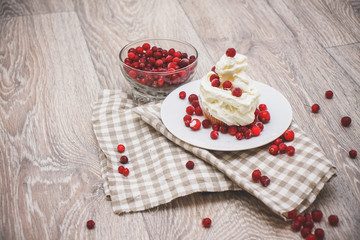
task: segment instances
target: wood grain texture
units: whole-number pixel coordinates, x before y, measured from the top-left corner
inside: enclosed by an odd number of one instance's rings
[[[48,13],[65,12],[73,10],[73,4],[72,0],[63,0],[59,1],[55,0],[34,0],[30,1],[22,0],[0,0],[0,19],[6,19],[17,16],[26,16],[40,14]]]
[[[282,1],[287,7],[306,27],[313,36],[325,47],[326,47],[356,43],[360,41],[360,17],[355,13],[354,8],[355,3],[350,3],[350,1],[338,0],[303,1],[289,0],[291,1]],[[275,5],[281,1],[270,1]]]
[[[32,2],[3,0],[0,4],[0,217],[0,239],[235,239],[304,239],[290,230],[290,225],[275,215],[261,202],[245,192],[231,192],[204,194],[200,193],[177,199],[168,204],[138,213],[115,215],[104,195],[99,167],[98,148],[91,124],[91,104],[103,88],[128,90],[120,71],[118,53],[122,46],[132,40],[155,37],[169,37],[187,41],[195,45],[199,52],[199,67],[196,78],[205,74],[229,46],[248,56],[250,64],[249,73],[254,79],[270,85],[282,92],[291,103],[294,113],[294,120],[323,150],[328,158],[336,165],[338,176],[327,184],[309,210],[319,208],[325,215],[338,214],[341,220],[339,227],[332,228],[323,220],[318,226],[326,230],[326,239],[360,239],[358,227],[360,223],[360,159],[350,159],[347,155],[350,148],[360,150],[360,103],[359,41],[358,20],[349,6],[349,1],[231,1],[200,0],[170,1],[155,0],[147,1],[98,1],[94,0],[54,1],[37,0]],[[339,122],[343,115],[351,116],[353,124],[348,128],[343,128]],[[214,223],[209,230],[200,226],[202,217],[210,217]],[[90,218],[96,220],[95,230],[86,230],[85,223]],[[330,88],[336,93],[332,100],[324,99],[324,92]],[[310,112],[310,106],[314,103],[320,104],[321,110],[317,115]]]

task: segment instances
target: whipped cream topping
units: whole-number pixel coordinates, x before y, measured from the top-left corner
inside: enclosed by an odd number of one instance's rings
[[[231,90],[225,90],[221,87],[213,87],[209,79],[213,72],[210,72],[202,78],[200,85],[200,102],[202,109],[206,111],[214,117],[230,126],[231,125],[246,125],[252,123],[255,118],[254,112],[259,104],[260,93],[254,84],[252,79],[247,75],[245,71],[248,65],[246,56],[237,53],[234,57],[229,57],[225,55],[222,56],[215,66],[215,70],[219,77],[221,84],[225,81],[231,81],[234,88],[241,88],[243,94],[239,97],[233,96]]]

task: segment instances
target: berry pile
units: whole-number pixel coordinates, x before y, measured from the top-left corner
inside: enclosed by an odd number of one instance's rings
[[[159,88],[164,87],[168,87],[172,85],[177,85],[186,81],[187,81],[194,72],[197,63],[194,55],[189,56],[186,52],[177,51],[173,47],[167,50],[156,46],[152,46],[148,43],[144,43],[142,46],[138,46],[135,48],[129,48],[127,56],[124,60],[125,65],[124,69],[128,77],[141,84]]]
[[[293,156],[295,153],[295,147],[286,145],[284,141],[288,141],[288,142],[293,140],[295,136],[294,132],[291,130],[289,129],[285,131],[282,136],[274,140],[273,144],[269,147],[269,150],[270,154],[275,155],[276,155],[279,153],[284,154],[282,153],[287,153],[288,156]]]
[[[223,134],[229,134],[233,136],[238,140],[247,139],[254,137],[259,136],[261,132],[264,128],[264,124],[268,123],[270,120],[270,114],[267,110],[267,106],[261,103],[254,113],[255,117],[254,122],[248,125],[244,126],[236,126],[234,125],[230,126],[226,125],[212,124],[209,119],[205,119],[201,121],[197,118],[193,118],[195,114],[195,116],[203,116],[202,110],[199,104],[199,97],[195,94],[190,94],[188,98],[189,106],[187,106],[185,110],[186,114],[183,119],[185,126],[190,128],[191,130],[196,131],[200,130],[201,127],[207,129],[211,128],[212,130],[210,133],[210,138],[214,140],[218,139],[219,135],[219,132]],[[186,98],[186,93],[182,90],[179,94],[179,98],[183,100]]]
[[[123,167],[122,165],[118,167],[118,171],[119,173],[125,175],[123,176],[128,176],[130,172],[129,173],[129,169],[124,167],[124,165]],[[128,157],[126,155],[122,155],[120,158],[120,163],[123,164],[127,164],[128,162]],[[117,147],[118,152],[123,153],[125,150],[125,146],[123,144],[119,144]]]
[[[288,212],[288,218],[292,220],[291,227],[292,231],[301,233],[301,236],[307,240],[320,240],[324,239],[325,235],[325,231],[321,228],[316,228],[312,234],[312,232],[315,226],[315,223],[320,222],[321,222],[322,218],[323,218],[323,214],[321,210],[316,209],[311,212],[311,214],[307,213],[302,216],[303,215],[297,215],[297,212],[294,210]],[[335,215],[331,215],[328,217],[328,221],[331,226],[337,226],[337,225],[339,221],[338,217]]]

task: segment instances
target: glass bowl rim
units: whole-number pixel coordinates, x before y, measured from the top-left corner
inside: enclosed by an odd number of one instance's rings
[[[134,70],[140,73],[153,74],[167,74],[172,73],[170,74],[178,73],[191,67],[192,66],[196,66],[196,65],[198,58],[198,52],[196,48],[191,44],[187,42],[179,40],[167,38],[151,38],[147,39],[142,39],[130,42],[123,46],[119,53],[119,57],[121,64],[132,70]],[[153,41],[156,40],[163,40],[167,41],[176,42],[187,45],[188,46],[193,49],[194,49],[195,53],[195,61],[185,67],[172,71],[156,72],[151,71],[147,71],[135,68],[126,64],[123,60],[121,56],[121,55],[125,49],[131,45],[141,42],[149,41]]]

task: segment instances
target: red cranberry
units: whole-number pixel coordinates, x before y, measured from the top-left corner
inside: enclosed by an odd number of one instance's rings
[[[192,106],[188,106],[186,109],[186,113],[190,115],[193,115],[195,110],[196,109]]]
[[[236,135],[238,130],[237,126],[230,126],[228,129],[228,133],[233,136],[235,136]]]
[[[314,231],[317,240],[323,240],[325,236],[325,233],[323,229],[319,228],[315,229],[315,233]]]
[[[311,214],[307,213],[304,215],[305,220],[312,220],[312,218]]]
[[[342,126],[347,127],[351,124],[351,118],[347,116],[341,118],[341,122]]]
[[[311,220],[305,220],[305,223],[304,221],[303,226],[308,228],[311,229],[314,227],[314,222]]]
[[[129,169],[128,168],[124,168],[123,173],[124,176],[128,176],[129,174]]]
[[[125,146],[121,144],[117,146],[117,150],[121,153],[125,151]]]
[[[278,153],[279,147],[276,145],[271,145],[269,148],[269,150],[270,154],[275,155],[279,154]]]
[[[188,98],[189,103],[191,104],[192,101],[197,100],[198,100],[198,96],[195,94],[190,94]]]
[[[189,127],[192,120],[184,120],[184,123],[186,127]]]
[[[92,220],[88,220],[86,224],[87,228],[89,229],[93,229],[95,226],[95,222]]]
[[[234,88],[232,92],[232,95],[236,97],[240,97],[242,94],[242,90],[239,88]]]
[[[228,48],[226,51],[226,56],[230,57],[234,57],[236,54],[236,50],[233,48]]]
[[[186,97],[186,92],[182,91],[179,93],[179,98],[181,99],[185,99]]]
[[[212,74],[209,79],[211,81],[215,79],[219,79],[219,76],[216,74]]]
[[[328,220],[329,224],[333,226],[337,226],[339,221],[339,218],[335,215],[330,215],[328,218]]]
[[[202,126],[205,128],[210,128],[211,126],[211,121],[208,119],[204,119],[202,122]]]
[[[190,170],[192,170],[194,167],[194,162],[192,161],[188,161],[186,164],[186,168]]]
[[[318,113],[319,109],[320,111],[320,106],[317,104],[313,104],[311,108],[313,113]]]
[[[267,105],[263,104],[260,104],[258,107],[260,111],[264,111],[267,110]]]
[[[291,219],[295,219],[297,215],[297,214],[296,210],[292,210],[288,212],[288,218]]]
[[[261,132],[264,128],[264,126],[262,122],[257,122],[256,125],[257,126],[261,129]]]
[[[144,51],[142,47],[138,46],[140,47],[136,47],[136,52],[139,54],[143,53],[143,51]]]
[[[211,219],[209,218],[204,218],[202,221],[202,223],[203,227],[207,228],[211,228],[210,227],[212,223]]]
[[[286,130],[283,134],[284,139],[287,141],[291,141],[293,140],[295,135],[293,131],[291,130]]]
[[[349,152],[349,156],[354,159],[354,157],[355,159],[357,155],[357,151],[355,150],[350,150]]]
[[[301,227],[302,227],[300,222],[296,220],[294,220],[291,225],[291,229],[295,232],[296,232],[300,231]]]
[[[302,225],[305,221],[305,217],[300,215],[298,217],[297,215],[295,219],[301,223]]]
[[[193,119],[190,123],[190,128],[195,131],[199,130],[201,126],[201,123],[199,119]]]
[[[266,187],[270,184],[270,179],[266,176],[261,176],[260,181],[263,186]]]
[[[301,236],[304,238],[309,234],[311,233],[311,229],[309,228],[304,227],[304,228],[301,229]]]
[[[142,46],[143,49],[146,50],[150,49],[150,44],[148,43],[144,43]]]
[[[125,170],[124,166],[119,166],[118,168],[118,172],[121,174],[123,174],[124,168]]]
[[[286,153],[287,145],[283,143],[280,143],[279,146],[279,151],[281,154]]]
[[[219,129],[221,133],[226,134],[228,131],[228,127],[224,125],[221,125]]]
[[[245,131],[244,135],[245,139],[250,139],[253,135],[253,133],[251,129],[249,129]]]
[[[330,90],[329,90],[325,92],[325,97],[328,99],[332,99],[333,97],[333,92]]]
[[[320,222],[323,216],[323,214],[321,210],[313,210],[311,214],[312,214],[312,218],[314,222]]]
[[[311,233],[310,233],[306,236],[305,240],[317,240],[315,235]]]
[[[218,125],[220,124],[214,124],[213,123],[212,128],[214,131],[218,131],[220,126]]]
[[[220,82],[219,79],[215,79],[211,81],[211,85],[214,87],[219,87],[220,86]]]
[[[193,118],[189,115],[185,115],[183,118],[184,121],[188,121],[186,120],[191,121],[192,119]]]
[[[287,146],[286,148],[286,152],[288,156],[293,156],[295,153],[295,148],[292,146]]]
[[[244,138],[244,134],[241,132],[237,132],[235,136],[237,140],[242,140]]]
[[[202,110],[200,106],[197,106],[195,109],[195,115],[200,116],[204,115],[203,114]]]
[[[261,122],[266,124],[267,123],[270,121],[270,113],[267,111],[260,111],[258,117]]]
[[[257,169],[253,171],[252,176],[252,180],[257,183],[258,182],[260,181],[261,175],[261,171],[258,169]]]
[[[231,82],[227,80],[227,81],[224,82],[223,85],[222,84],[224,90],[228,90],[231,89],[232,85],[232,83]]]
[[[128,157],[124,155],[125,156],[121,156],[120,161],[120,163],[125,164],[129,163],[128,162]]]
[[[261,129],[257,126],[253,126],[251,129],[253,133],[254,136],[259,136],[261,132]]]
[[[216,66],[213,66],[211,69],[212,72],[216,73],[215,68],[216,70]]]
[[[197,100],[193,100],[191,103],[191,105],[195,108],[199,106],[199,101]]]
[[[212,132],[211,130],[210,137],[215,140],[216,139],[217,139],[219,135],[218,131],[213,130]]]

